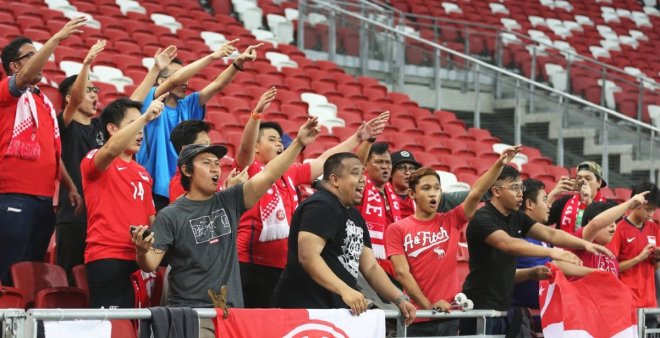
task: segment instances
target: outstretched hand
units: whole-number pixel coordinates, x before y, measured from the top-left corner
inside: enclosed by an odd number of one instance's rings
[[[516,155],[522,151],[522,145],[518,145],[516,146],[510,147],[503,150],[498,161],[503,164],[505,165],[509,163],[514,159]]]
[[[600,254],[601,255],[605,255],[610,257],[611,258],[615,258],[614,254],[608,249],[605,247],[601,245],[592,243],[586,243],[584,249],[586,251],[596,255]]]
[[[649,192],[651,191],[644,191],[644,192],[637,194],[632,197],[631,196],[630,203],[631,203],[629,209],[635,209],[643,207],[647,202],[646,200],[646,196],[651,193]]]
[[[97,41],[90,49],[83,62],[83,64],[87,65],[91,65],[91,64],[95,58],[100,52],[104,50],[104,48],[106,45],[106,40],[97,40]]]
[[[272,87],[266,91],[260,98],[254,110],[254,112],[258,114],[262,114],[268,107],[272,101],[276,99],[277,89],[274,87]]]
[[[177,54],[177,47],[173,45],[169,45],[165,50],[158,49],[154,56],[154,64],[159,71],[166,69],[172,61],[176,58]]]
[[[216,51],[211,54],[211,57],[217,60],[230,55],[235,51],[236,51],[236,47],[232,45],[239,41],[239,39],[233,39],[235,40],[228,41],[221,45]]]
[[[167,92],[158,97],[157,99],[153,100],[143,115],[145,119],[149,122],[159,117],[164,109],[164,99],[170,94]]]
[[[390,115],[389,111],[385,111],[374,118],[367,122],[363,122],[361,126],[357,130],[356,134],[360,142],[364,141],[370,138],[375,137],[383,132],[386,125],[389,119]]]
[[[256,45],[251,45],[246,48],[245,51],[238,56],[237,61],[245,62],[246,61],[252,61],[256,60],[257,56],[257,49],[262,46],[263,46],[263,43],[260,43]]]
[[[52,37],[59,42],[66,39],[75,33],[81,33],[83,32],[80,28],[86,24],[87,18],[83,16],[77,17],[72,19],[66,24],[56,33]]]
[[[306,146],[314,141],[320,132],[320,127],[318,124],[318,117],[310,117],[307,121],[299,130],[296,138],[301,142],[303,146]]]

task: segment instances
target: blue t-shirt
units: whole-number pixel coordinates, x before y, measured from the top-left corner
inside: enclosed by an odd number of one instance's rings
[[[154,180],[153,193],[165,197],[169,197],[169,182],[175,173],[178,156],[170,140],[170,134],[174,127],[184,120],[200,120],[204,118],[205,112],[205,107],[199,104],[199,93],[195,92],[178,101],[175,109],[166,105],[160,117],[147,124],[144,130],[144,138],[141,147],[136,156],[137,162],[146,168]],[[143,106],[142,113],[144,113],[154,99],[154,95],[157,87],[153,87],[143,102]]]
[[[529,280],[515,284],[514,289],[512,303],[513,306],[518,306],[527,307],[533,309],[539,309],[539,301],[538,297],[539,293],[539,281]],[[516,262],[518,269],[525,268],[529,268],[546,264],[552,260],[548,257],[518,257]],[[546,243],[532,238],[526,237],[524,239],[533,244],[546,247],[550,246]]]

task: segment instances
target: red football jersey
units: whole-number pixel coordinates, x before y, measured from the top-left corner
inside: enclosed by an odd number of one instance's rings
[[[406,218],[389,226],[386,233],[386,250],[388,258],[394,255],[404,255],[408,262],[410,271],[423,293],[430,302],[434,303],[442,299],[450,303],[461,288],[458,280],[457,269],[457,260],[458,244],[461,230],[468,222],[462,204],[447,213],[437,213],[433,220],[421,221],[412,216]],[[419,304],[415,304],[419,310]]]
[[[85,201],[88,212],[87,243],[85,251],[85,263],[103,259],[135,260],[135,248],[132,242],[129,230],[131,225],[149,225],[149,217],[156,214],[152,196],[152,188],[153,180],[145,169],[135,161],[126,162],[119,158],[115,159],[105,171],[100,171],[95,167],[94,158],[100,149],[96,149],[89,152],[81,164],[82,181]]]
[[[288,239],[286,238],[263,242],[259,241],[263,227],[259,202],[254,207],[245,212],[240,219],[237,235],[237,243],[239,262],[251,263],[283,269],[286,264],[288,248]],[[295,191],[295,187],[301,184],[311,184],[311,167],[309,163],[304,164],[293,164],[275,184],[281,197],[285,212],[289,225],[298,202],[297,192]],[[263,169],[264,165],[255,160],[248,168],[248,176],[251,178]],[[285,180],[290,181],[288,184]],[[289,188],[293,185],[293,189]]]
[[[625,218],[617,224],[617,229],[611,242],[608,246],[620,262],[634,258],[650,243],[657,246],[656,241],[660,236],[660,227],[655,223],[651,221],[645,222],[640,229],[634,225],[626,218]],[[655,265],[652,254],[648,259],[635,265],[627,270],[620,273],[620,280],[631,289],[635,306],[639,308],[657,307],[655,284]]]
[[[610,258],[609,256],[600,254],[593,254],[584,250],[572,250],[576,255],[576,256],[582,260],[584,266],[590,268],[597,269],[609,272],[613,274],[618,277],[619,275],[619,264],[617,258]],[[583,239],[583,233],[584,227],[577,229],[575,236]],[[580,277],[566,277],[570,280],[578,280]]]

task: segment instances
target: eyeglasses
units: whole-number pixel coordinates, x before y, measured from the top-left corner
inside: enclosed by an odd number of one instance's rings
[[[396,166],[396,169],[404,172],[408,171],[412,171],[411,172],[417,169],[416,166],[409,164],[401,164]]]
[[[100,92],[100,88],[92,86],[88,86],[86,89],[87,93],[89,93],[93,92],[98,94]]]
[[[524,192],[526,191],[526,187],[522,185],[513,185],[508,187],[506,186],[499,186],[499,188],[502,188],[510,190],[514,192]]]
[[[17,62],[23,59],[29,59],[36,54],[34,53],[36,52],[28,52],[28,53],[13,60],[12,62]]]

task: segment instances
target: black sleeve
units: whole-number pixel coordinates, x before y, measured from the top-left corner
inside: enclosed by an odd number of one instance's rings
[[[491,215],[484,212],[475,214],[473,219],[469,223],[466,232],[468,239],[468,246],[471,239],[477,242],[484,242],[487,237],[494,232],[501,229],[497,226],[497,220]]]
[[[327,240],[330,240],[335,238],[338,231],[345,226],[341,217],[333,207],[321,200],[318,200],[313,202],[306,204],[301,214],[300,223],[300,231],[306,231],[317,235]]]
[[[554,201],[551,207],[550,212],[548,223],[547,225],[556,225],[560,223],[562,213],[565,206],[568,201],[573,196],[567,195],[560,198]]]
[[[518,212],[521,218],[520,219],[520,224],[522,233],[522,237],[525,237],[527,233],[531,228],[533,225],[537,223],[537,222],[533,220],[533,219],[523,212]]]

